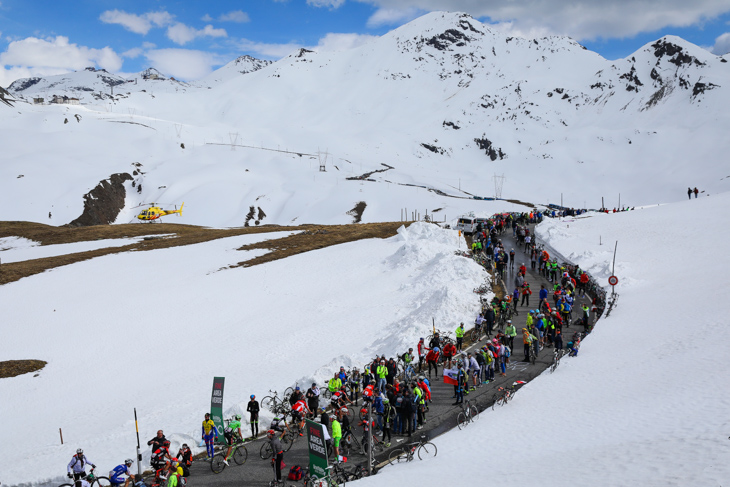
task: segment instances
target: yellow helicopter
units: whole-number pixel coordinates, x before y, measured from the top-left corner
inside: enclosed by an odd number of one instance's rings
[[[153,221],[158,219],[163,216],[174,214],[176,213],[182,216],[182,212],[184,204],[183,202],[180,209],[170,210],[165,210],[154,204],[156,203],[151,203],[150,207],[140,212],[137,216],[138,219],[144,221]]]

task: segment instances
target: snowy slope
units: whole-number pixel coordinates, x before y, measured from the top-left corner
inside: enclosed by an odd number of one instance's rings
[[[80,215],[83,194],[114,173],[131,173],[135,162],[143,165],[133,188],[128,186],[127,209],[145,202],[186,203],[185,223],[220,226],[241,225],[252,206],[264,210],[266,223],[351,222],[347,214],[360,200],[367,203],[363,221],[395,220],[405,208],[423,213],[442,208],[448,221],[474,206],[471,196],[495,196],[495,175],[505,175],[502,197],[535,203],[561,203],[575,207],[600,207],[602,195],[607,206],[633,206],[680,200],[689,185],[712,194],[727,190],[730,179],[722,161],[730,143],[727,137],[730,70],[725,60],[679,38],[668,36],[648,44],[625,60],[609,61],[564,37],[525,39],[507,37],[463,14],[430,13],[359,48],[341,52],[298,51],[277,62],[265,66],[240,58],[210,76],[210,85],[165,85],[171,81],[148,80],[145,89],[80,107],[31,106],[20,103],[0,120],[0,129],[6,137],[0,170],[0,219],[20,219],[65,224]],[[129,222],[134,214],[125,210],[116,221]],[[495,206],[481,201],[477,209],[490,212]],[[373,181],[350,179],[365,175]],[[28,140],[43,140],[42,148]],[[327,172],[318,171],[322,160]]]
[[[0,311],[0,360],[36,358],[49,362],[37,378],[31,374],[0,380],[0,415],[5,421],[0,448],[0,482],[12,486],[23,482],[60,484],[69,457],[81,446],[103,472],[135,454],[133,407],[137,407],[141,437],[150,437],[161,427],[178,447],[180,442],[197,443],[200,416],[209,406],[212,377],[226,376],[224,411],[227,416],[244,411],[250,393],[260,396],[273,387],[281,391],[296,382],[326,381],[342,365],[361,365],[378,353],[394,354],[415,342],[430,329],[432,321],[447,328],[472,317],[480,305],[472,289],[484,280],[484,270],[469,259],[453,255],[460,242],[455,232],[420,222],[392,238],[354,242],[248,268],[221,269],[265,252],[234,250],[245,244],[286,234],[241,236],[165,250],[116,254],[56,269],[0,287]],[[265,374],[250,373],[263,362],[274,364]],[[318,353],[299,354],[292,362],[292,350],[314,350]],[[62,427],[65,444],[61,447],[57,430]],[[33,306],[28,306],[28,295],[34,296]],[[26,433],[32,423],[33,435]]]
[[[539,485],[648,486],[725,485],[730,475],[727,438],[730,425],[726,412],[730,402],[729,343],[723,339],[726,326],[722,310],[730,285],[721,279],[708,280],[715,270],[729,268],[730,258],[725,250],[726,230],[708,232],[725,213],[730,201],[730,193],[619,214],[544,222],[536,234],[597,277],[607,280],[616,240],[619,305],[608,318],[599,321],[594,333],[582,344],[578,358],[564,359],[555,374],[544,374],[523,388],[508,406],[483,413],[483,419],[462,431],[454,430],[435,440],[439,455],[432,460],[388,467],[374,478],[362,481],[362,485],[400,485],[417,476],[423,486],[438,486],[453,479],[453,467],[458,464],[461,473],[478,477],[487,473],[491,484],[509,486]]]

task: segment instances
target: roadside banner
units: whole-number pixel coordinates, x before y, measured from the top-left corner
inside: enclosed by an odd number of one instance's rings
[[[458,385],[458,369],[449,369],[443,368],[443,383],[453,385]]]
[[[224,428],[222,407],[225,377],[214,377],[214,380],[212,390],[210,411],[211,413],[211,419],[213,420],[218,431],[218,443],[224,443],[225,439],[223,434]]]
[[[310,420],[306,420],[306,425],[308,442],[309,458],[309,471],[312,476],[321,479],[325,478],[327,474],[328,463],[327,448],[325,441],[324,425]]]

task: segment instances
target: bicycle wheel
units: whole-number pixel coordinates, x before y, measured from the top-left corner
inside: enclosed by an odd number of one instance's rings
[[[274,397],[272,396],[265,396],[261,401],[261,408],[274,412],[274,409],[276,405],[276,401]]]
[[[471,339],[472,342],[475,343],[479,341],[480,334],[475,330],[473,330],[470,335]]]
[[[457,425],[459,430],[460,430],[466,427],[468,423],[468,418],[467,418],[465,413],[463,411],[458,414],[457,419]]]
[[[533,350],[530,354],[530,363],[533,365],[535,365],[536,361],[536,356]]]
[[[289,451],[290,450],[292,446],[294,441],[294,437],[290,433],[286,433],[281,439],[281,442],[285,452]],[[273,456],[273,451],[272,454]]]
[[[92,482],[92,487],[107,487],[111,486],[111,483],[109,478],[107,477],[101,476],[95,478],[93,484]]]
[[[242,465],[246,462],[248,454],[245,445],[241,445],[236,448],[233,454],[233,458],[237,465]]]
[[[381,441],[374,438],[373,439],[373,452],[376,453],[382,453],[385,449],[384,443]]]
[[[260,449],[259,454],[261,459],[264,460],[271,458],[273,455],[273,451],[269,442],[265,441],[262,445]]]
[[[437,447],[433,443],[429,442],[425,442],[418,448],[417,452],[419,460],[422,460],[426,458],[434,458],[437,454]]]
[[[474,405],[473,404],[469,404],[468,408],[469,408],[471,420],[475,421],[479,419],[479,412],[478,408]]]
[[[226,468],[226,464],[224,463],[225,457],[221,454],[216,454],[213,458],[211,462],[211,469],[213,473],[218,474],[222,472]]]
[[[389,462],[391,463],[395,463],[406,462],[406,457],[405,459],[406,454],[404,450],[400,449],[394,449],[389,455]]]

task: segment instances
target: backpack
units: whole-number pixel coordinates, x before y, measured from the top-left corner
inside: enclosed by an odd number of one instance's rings
[[[293,465],[295,466],[292,466],[287,476],[288,480],[297,481],[301,480],[302,476],[303,476],[302,467],[298,465]]]

